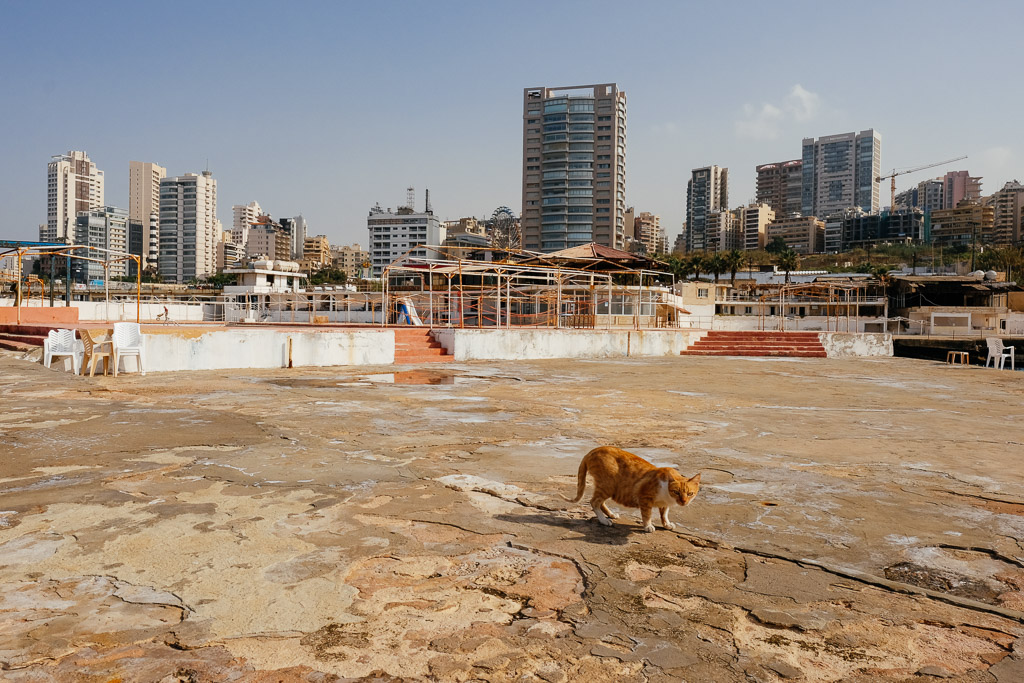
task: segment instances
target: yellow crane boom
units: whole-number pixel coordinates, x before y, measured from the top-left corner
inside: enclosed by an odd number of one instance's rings
[[[891,195],[890,212],[895,212],[895,202],[896,190],[895,177],[916,172],[962,160],[969,158],[965,155],[956,158],[942,161],[900,171],[893,170],[891,174],[876,177],[876,182],[880,182],[887,178],[891,178]]]

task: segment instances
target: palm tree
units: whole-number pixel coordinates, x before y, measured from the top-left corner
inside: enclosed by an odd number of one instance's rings
[[[728,269],[728,267],[722,254],[716,252],[707,259],[707,264],[706,266],[713,275],[715,284],[719,283],[719,278],[720,274]]]
[[[694,273],[694,278],[699,280],[701,272],[706,272],[707,258],[706,256],[700,253],[695,253],[687,259],[690,271]]]
[[[790,284],[790,274],[792,270],[796,269],[799,263],[799,257],[795,251],[788,248],[777,256],[777,266],[785,271],[785,284]]]
[[[739,250],[731,250],[724,255],[724,260],[726,265],[730,272],[730,279],[731,285],[734,289],[736,285],[736,275],[738,270],[742,269],[748,260],[746,253]]]

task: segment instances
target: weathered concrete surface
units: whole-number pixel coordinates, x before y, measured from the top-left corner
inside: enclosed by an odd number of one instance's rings
[[[887,333],[857,333],[822,332],[819,336],[829,358],[874,357],[893,357],[893,346],[892,335]]]
[[[902,359],[753,360],[683,357],[626,360],[471,363],[403,374],[384,367],[129,375],[89,380],[0,356],[0,679],[7,681],[329,681],[333,680],[638,681],[1020,681],[1024,675],[1024,489],[1019,472],[1024,443],[1020,374]],[[632,510],[607,529],[595,523],[589,510],[557,498],[572,489],[579,457],[597,444],[616,444],[690,474],[701,469],[705,485],[693,505],[673,513],[677,530],[643,534]]]

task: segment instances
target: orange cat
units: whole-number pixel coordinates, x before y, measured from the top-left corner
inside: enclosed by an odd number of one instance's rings
[[[658,506],[663,527],[672,530],[675,525],[668,520],[668,509],[672,502],[684,506],[690,503],[699,490],[700,473],[689,479],[680,475],[675,469],[667,467],[658,468],[638,456],[613,446],[593,448],[583,459],[579,467],[577,494],[574,500],[562,495],[565,500],[576,503],[583,498],[588,472],[594,480],[595,490],[590,502],[599,522],[609,527],[616,515],[609,511],[605,501],[610,499],[621,505],[640,509],[645,532],[653,532],[655,528],[651,518],[652,509]]]

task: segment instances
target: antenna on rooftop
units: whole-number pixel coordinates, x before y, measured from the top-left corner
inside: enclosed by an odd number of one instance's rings
[[[429,214],[432,213],[432,208],[430,202],[429,188],[425,190],[426,195],[425,212]]]
[[[406,205],[410,210],[414,210],[415,206],[415,190],[413,186],[407,187],[407,192]]]

